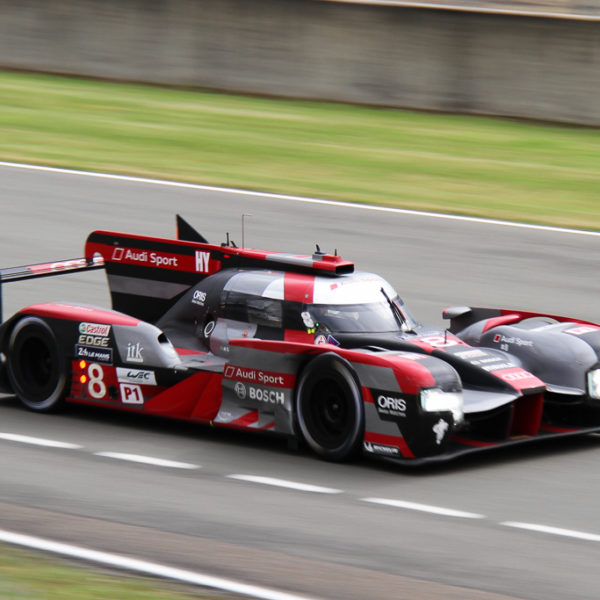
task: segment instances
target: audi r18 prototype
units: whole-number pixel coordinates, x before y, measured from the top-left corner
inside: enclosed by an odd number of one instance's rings
[[[600,432],[600,326],[553,315],[467,307],[450,307],[443,315],[451,321],[447,331],[417,323],[392,286],[376,274],[355,272],[354,265],[338,256],[318,252],[308,257],[236,247],[234,243],[211,245],[178,215],[178,238],[172,240],[96,230],[87,237],[84,259],[0,270],[0,282],[98,268],[106,269],[113,309],[70,303],[43,303],[25,307],[0,326],[0,390],[15,394],[26,407],[35,411],[54,411],[68,402],[101,406],[301,439],[323,459],[345,461],[360,452],[414,464],[452,458],[466,453],[546,438]]]

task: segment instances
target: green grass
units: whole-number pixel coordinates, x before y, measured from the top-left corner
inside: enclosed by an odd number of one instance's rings
[[[232,596],[214,592],[187,592],[183,587],[158,580],[129,576],[113,576],[106,573],[72,566],[52,558],[0,545],[0,598],[8,600],[190,600],[231,600]]]
[[[9,72],[0,74],[0,158],[6,160],[172,179],[217,185],[343,200],[600,230],[600,130],[479,117],[434,114],[324,103],[244,97],[214,93]]]

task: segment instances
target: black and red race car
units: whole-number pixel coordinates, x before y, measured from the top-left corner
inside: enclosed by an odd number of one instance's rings
[[[178,239],[164,239],[97,230],[88,235],[84,259],[0,270],[1,282],[97,268],[106,269],[113,309],[69,303],[40,303],[23,309],[0,325],[0,390],[15,394],[25,406],[36,411],[54,411],[68,402],[89,404],[304,440],[312,450],[328,460],[345,460],[360,452],[413,464],[448,459],[466,453],[551,437],[578,435],[600,430],[600,326],[552,315],[467,307],[446,308],[449,331],[426,326],[415,320],[390,284],[375,274],[354,272],[354,265],[338,256],[319,252],[305,256],[210,244],[178,215]]]

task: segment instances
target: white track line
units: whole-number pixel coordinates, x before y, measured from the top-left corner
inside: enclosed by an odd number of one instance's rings
[[[108,451],[106,452],[97,452],[93,454],[96,456],[110,458],[120,460],[171,468],[187,469],[192,470],[202,468],[198,465],[175,461],[135,454],[112,452]]]
[[[600,232],[539,225],[515,222],[430,212],[338,201],[333,201],[307,197],[254,191],[181,182],[105,173],[99,173],[52,167],[0,161],[0,167],[4,167],[46,172],[113,180],[164,186],[205,191],[210,191],[229,194],[307,203],[368,211],[380,212],[473,223],[541,231],[600,237]]]
[[[313,485],[270,477],[239,474],[232,474],[227,476],[228,478],[243,481],[291,489],[308,492],[326,494],[339,494],[344,492],[338,489]]]
[[[458,3],[454,4],[449,4],[430,2],[424,2],[405,0],[325,0],[332,2],[351,2],[355,4],[369,4],[402,7],[405,8],[419,8],[460,12],[479,13],[495,15],[505,15],[553,19],[558,19],[592,21],[600,21],[600,17],[595,15],[570,12],[555,12],[522,8],[511,8],[471,6]]]
[[[538,524],[518,522],[503,522],[499,524],[504,526],[538,532],[590,541],[600,542],[600,535],[591,533],[549,526]]]
[[[377,504],[399,508],[424,512],[439,515],[453,517],[475,519],[482,519],[486,518],[485,515],[441,507],[417,503],[390,499],[378,498],[362,498],[362,501]]]
[[[130,571],[174,580],[185,583],[212,588],[261,599],[268,600],[310,600],[309,598],[258,586],[250,585],[235,581],[196,572],[184,570],[146,561],[94,550],[12,532],[0,530],[0,542],[11,544],[62,555]]]
[[[40,446],[57,448],[68,449],[79,449],[83,447],[76,444],[27,436],[18,434],[6,433],[0,433],[0,439],[8,441]]]

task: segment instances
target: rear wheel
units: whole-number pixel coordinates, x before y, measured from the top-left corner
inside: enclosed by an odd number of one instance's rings
[[[51,328],[42,320],[36,317],[25,317],[16,324],[10,336],[7,355],[7,369],[9,381],[14,392],[23,404],[33,410],[41,412],[50,412],[58,409],[63,405],[67,386],[66,360],[60,350],[55,336]]]
[[[296,390],[296,411],[299,428],[305,440],[312,450],[327,460],[336,461],[348,460],[358,452],[362,443],[364,427],[364,408],[359,386],[353,374],[350,364],[335,354],[322,354],[311,361],[301,373]]]

